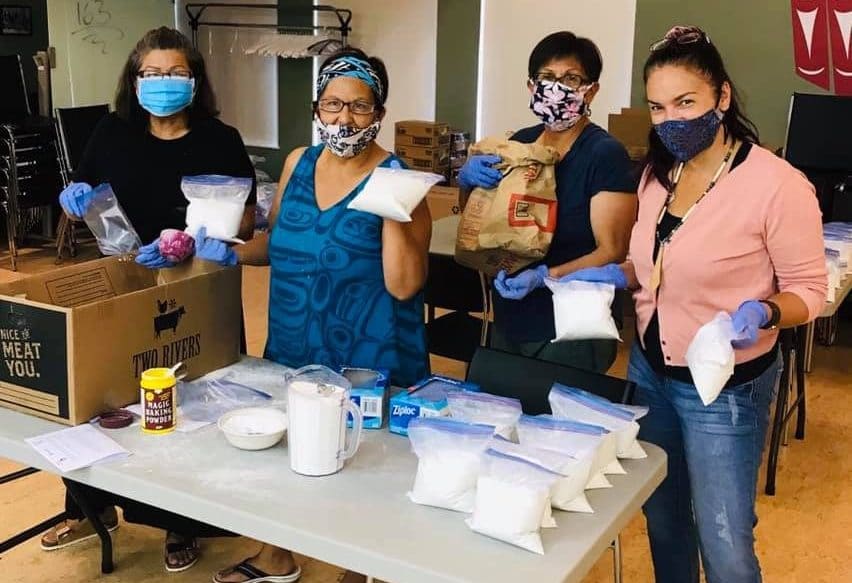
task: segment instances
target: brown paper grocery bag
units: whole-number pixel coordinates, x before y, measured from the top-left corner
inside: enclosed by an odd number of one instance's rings
[[[456,262],[493,276],[503,268],[510,274],[545,257],[554,236],[557,220],[557,202],[554,166],[560,157],[555,149],[537,144],[528,144],[497,138],[487,138],[470,147],[470,155],[493,154],[501,157],[503,162],[494,166],[505,175],[498,186],[490,190],[475,188],[471,193],[463,212],[458,229],[455,256]]]

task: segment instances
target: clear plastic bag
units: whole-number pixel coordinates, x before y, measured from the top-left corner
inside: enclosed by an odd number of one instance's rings
[[[200,227],[206,226],[208,237],[225,241],[234,241],[238,233],[244,212],[245,204],[252,187],[253,179],[218,175],[200,175],[183,177],[181,184],[182,191],[189,203],[186,213],[187,232],[194,237]]]
[[[136,251],[141,245],[141,240],[120,205],[109,183],[103,183],[94,188],[94,197],[83,218],[85,222],[94,235],[101,253],[108,256],[124,256]]]
[[[411,222],[411,214],[424,198],[431,187],[446,178],[442,175],[399,168],[378,167],[374,170],[361,192],[348,204],[347,208],[372,214],[399,222]]]
[[[414,452],[418,458],[418,469],[412,489],[408,494],[409,499],[418,504],[438,507],[461,512],[472,512],[477,479],[479,474],[482,455],[492,440],[493,430],[492,426],[477,425],[440,417],[419,417],[411,420],[408,427],[408,434]]]
[[[549,498],[552,486],[558,480],[559,475],[526,460],[489,449],[483,457],[481,473],[477,483],[473,514],[466,522],[473,531],[520,547],[538,554],[544,554],[540,533],[541,522],[550,505]]]
[[[553,342],[592,339],[621,339],[611,311],[611,306],[615,292],[614,286],[608,284],[579,281],[560,282],[554,279],[546,278],[545,285],[551,290],[552,294],[556,335]]]
[[[584,489],[610,488],[611,484],[604,474],[625,474],[616,457],[616,443],[614,435],[602,427],[564,420],[545,415],[535,417],[524,415],[518,421],[517,430],[521,445],[566,453],[577,459],[591,458],[590,477]]]
[[[182,415],[191,420],[201,422],[214,422],[227,412],[238,408],[273,404],[272,396],[262,391],[235,382],[230,374],[217,379],[202,379],[190,382],[181,383],[178,390]]]
[[[549,394],[549,401],[555,417],[603,427],[613,433],[616,439],[616,456],[622,459],[642,459],[648,456],[637,440],[639,426],[635,419],[635,413],[627,410],[607,400],[583,390],[554,383]]]
[[[514,428],[522,413],[521,402],[517,399],[486,394],[461,391],[453,391],[446,394],[451,417],[470,423],[476,423],[494,426],[496,434],[510,440],[514,439],[515,432]]]
[[[735,354],[731,342],[736,336],[730,315],[724,312],[719,312],[711,321],[699,328],[687,349],[686,356],[687,364],[695,386],[704,405],[708,406],[715,401],[734,372],[735,360]]]
[[[517,457],[541,466],[553,472],[558,473],[559,477],[551,488],[550,497],[551,506],[561,510],[574,512],[593,513],[593,510],[584,493],[585,487],[589,479],[593,460],[591,456],[577,459],[564,452],[543,449],[524,445],[516,444],[497,436],[491,445],[491,449],[499,452]]]

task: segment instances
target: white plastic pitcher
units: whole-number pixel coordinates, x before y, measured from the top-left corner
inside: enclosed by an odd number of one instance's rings
[[[363,420],[361,409],[350,400],[351,385],[345,378],[324,367],[310,366],[298,370],[287,383],[289,428],[288,445],[291,470],[297,473],[308,476],[323,476],[336,473],[343,468],[345,461],[353,457],[359,446]],[[347,444],[347,417],[351,412],[353,419],[352,432]]]

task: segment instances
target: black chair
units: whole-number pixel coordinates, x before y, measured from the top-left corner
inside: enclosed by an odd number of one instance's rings
[[[72,181],[71,176],[79,167],[86,146],[97,125],[103,117],[109,114],[109,104],[104,104],[97,105],[67,108],[57,108],[55,112],[56,134],[60,157],[60,164],[64,186],[66,186]],[[63,213],[60,218],[57,233],[57,262],[61,261],[66,247],[71,256],[76,255],[76,242],[75,223]]]
[[[633,382],[556,363],[526,357],[490,348],[480,347],[476,351],[469,366],[467,380],[479,384],[483,391],[497,395],[520,399],[525,414],[536,415],[551,412],[548,397],[553,383],[558,383],[585,390],[617,403],[632,404],[635,388]],[[615,583],[622,583],[622,565],[620,535],[610,544],[613,551],[613,575]]]
[[[477,348],[487,344],[489,331],[490,296],[485,280],[479,273],[456,263],[453,257],[429,253],[429,273],[424,292],[427,313],[426,328],[429,353],[469,363]],[[436,317],[436,308],[452,310],[452,312]],[[483,316],[472,315],[477,313]]]
[[[552,385],[557,382],[569,386],[582,389],[605,398],[613,402],[628,404],[632,402],[636,384],[629,381],[552,362],[535,359],[486,347],[480,347],[475,352],[468,371],[467,379],[480,385],[483,391],[497,395],[511,397],[520,399],[525,413],[535,415],[551,412],[548,399]]]
[[[4,87],[0,94],[0,123],[8,123],[19,122],[32,114],[27,92],[22,64],[20,55],[13,54],[9,55],[0,55],[0,87]]]

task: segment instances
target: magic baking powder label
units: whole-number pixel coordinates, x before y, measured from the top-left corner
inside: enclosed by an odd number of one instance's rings
[[[175,394],[175,386],[162,389],[140,389],[142,410],[142,428],[144,432],[159,433],[164,433],[172,431],[176,425],[175,412],[176,403]]]

